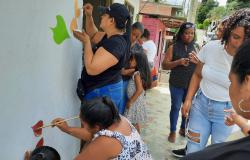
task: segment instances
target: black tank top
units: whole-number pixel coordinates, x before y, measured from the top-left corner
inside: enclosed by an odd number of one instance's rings
[[[170,85],[175,86],[173,87],[183,88],[187,89],[196,65],[192,63],[189,63],[189,66],[185,67],[186,66],[179,65],[171,70],[170,77],[169,81]],[[174,61],[183,58],[188,58],[189,55],[188,54],[193,51],[198,52],[195,48],[195,44],[194,42],[187,45],[187,51],[183,42],[176,42],[173,46],[173,57],[172,61]]]

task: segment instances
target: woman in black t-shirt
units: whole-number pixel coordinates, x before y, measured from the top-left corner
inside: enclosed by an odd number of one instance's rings
[[[106,96],[110,97],[115,104],[121,114],[122,111],[123,99],[123,84],[122,80],[121,71],[127,58],[128,50],[129,52],[130,40],[130,17],[129,13],[127,9],[124,5],[117,3],[112,4],[109,8],[105,8],[104,13],[101,18],[100,28],[105,32],[98,32],[98,31],[94,23],[92,15],[93,7],[90,3],[84,5],[84,10],[86,17],[86,33],[84,30],[82,33],[74,30],[74,36],[82,42],[84,46],[84,50],[83,54],[84,64],[81,77],[81,82],[85,92],[85,94],[81,97],[86,100],[92,99],[96,97],[101,97]],[[91,46],[91,41],[94,47]],[[123,32],[126,30],[126,33]]]

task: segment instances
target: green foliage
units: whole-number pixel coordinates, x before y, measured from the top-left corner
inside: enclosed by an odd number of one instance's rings
[[[245,0],[238,0],[238,6],[239,10],[241,8],[250,8],[250,1],[248,0],[243,1]]]
[[[226,11],[228,15],[235,11],[237,8],[238,10],[238,4],[237,0],[233,0],[235,1],[231,1],[230,3],[227,3],[226,7]]]
[[[231,13],[236,10],[243,8],[250,8],[250,1],[248,0],[228,0],[227,2],[227,6],[226,7],[228,12],[229,10],[229,13]]]
[[[208,17],[212,20],[219,20],[226,16],[228,16],[232,14],[236,10],[243,8],[250,8],[250,1],[248,0],[228,0],[226,6],[221,6],[215,7],[210,11],[209,12],[207,16]]]
[[[197,22],[199,23],[203,23],[203,22],[207,17],[208,19],[208,15],[209,11],[213,9],[213,8],[218,6],[218,2],[214,0],[203,0],[197,12]]]
[[[206,12],[204,8],[205,7],[200,7],[198,10],[197,18],[197,22],[200,23],[204,22],[203,21],[206,17]]]
[[[203,24],[199,23],[197,27],[199,29],[203,29],[203,27],[204,29]]]
[[[211,10],[209,12],[207,15],[207,17],[208,17],[212,20],[219,20],[226,16],[229,16],[230,15],[237,10],[243,8],[250,8],[250,1],[248,0],[227,0],[227,2],[226,6],[221,6],[215,7]]]
[[[206,29],[207,29],[210,24],[211,24],[211,20],[209,19],[205,19],[203,22],[203,28]]]
[[[210,19],[215,20],[219,20],[226,16],[228,14],[225,7],[223,6],[219,6],[214,8],[210,11],[209,10],[208,16]]]

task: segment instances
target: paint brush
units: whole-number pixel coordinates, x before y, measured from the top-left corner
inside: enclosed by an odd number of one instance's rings
[[[55,123],[42,126],[43,127],[36,128],[36,130],[42,129],[43,128],[54,126],[63,122],[65,122],[71,120],[81,118],[78,116],[74,116],[76,117],[69,118]]]

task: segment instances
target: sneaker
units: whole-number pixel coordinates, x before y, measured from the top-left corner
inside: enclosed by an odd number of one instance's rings
[[[173,150],[172,151],[173,156],[180,158],[184,157],[186,154],[186,149],[184,148],[181,149]]]

